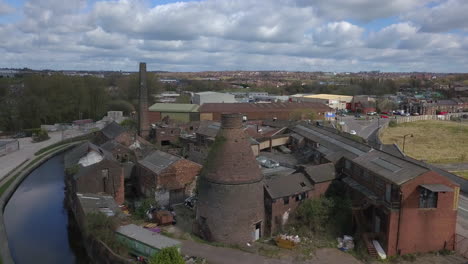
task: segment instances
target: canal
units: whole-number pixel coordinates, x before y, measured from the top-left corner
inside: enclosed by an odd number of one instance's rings
[[[4,211],[5,226],[12,256],[16,264],[28,264],[32,263],[39,264],[74,264],[89,263],[81,243],[82,239],[71,216],[65,207],[64,176],[63,154],[52,158],[33,171],[21,184],[10,199]]]

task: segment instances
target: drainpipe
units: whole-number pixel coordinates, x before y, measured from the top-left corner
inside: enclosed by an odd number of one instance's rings
[[[396,250],[398,255],[400,255],[399,246],[400,231],[401,217],[403,208],[402,207],[402,194],[401,187],[399,188],[400,204],[399,213],[398,226],[397,233]]]

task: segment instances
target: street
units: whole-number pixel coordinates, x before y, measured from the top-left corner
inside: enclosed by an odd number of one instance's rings
[[[345,117],[338,116],[338,122],[345,122],[345,127],[344,131],[349,132],[352,130],[356,131],[357,135],[367,140],[371,135],[378,127],[379,125],[381,126],[386,123],[392,119],[386,118],[378,118],[374,116],[369,116],[369,120],[364,119],[362,120],[357,118],[353,116],[343,116]],[[368,116],[362,116],[365,118]]]
[[[34,153],[43,148],[58,142],[64,139],[74,137],[83,134],[83,132],[78,130],[66,130],[62,135],[62,131],[53,132],[49,132],[50,139],[37,143],[33,143],[31,137],[22,138],[18,139],[20,145],[19,150],[0,157],[0,180],[2,180],[8,173],[19,165],[26,160],[35,157]]]

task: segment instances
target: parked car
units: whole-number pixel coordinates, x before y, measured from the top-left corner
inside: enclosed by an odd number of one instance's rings
[[[378,113],[374,112],[368,112],[367,115],[376,115]]]
[[[380,115],[380,118],[390,118],[388,116],[384,115]]]
[[[280,166],[279,162],[269,159],[263,156],[259,156],[255,159],[264,167],[269,168],[275,168]]]
[[[350,130],[349,134],[350,133],[352,135],[356,135],[357,134],[355,130]]]
[[[22,138],[27,137],[27,136],[25,132],[20,132],[16,133],[13,137],[14,138]]]
[[[361,118],[361,114],[358,113],[354,115],[356,118]]]
[[[410,114],[408,113],[405,113],[401,115],[405,116],[410,116]]]
[[[415,112],[411,114],[414,116],[419,116],[419,113]]]

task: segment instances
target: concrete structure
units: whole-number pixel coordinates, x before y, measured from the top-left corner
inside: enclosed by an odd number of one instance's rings
[[[455,230],[458,206],[459,186],[429,167],[419,163],[375,149],[367,145],[362,144],[320,127],[303,124],[293,128],[294,132],[304,137],[304,146],[311,151],[310,155],[312,160],[317,164],[332,162],[340,173],[339,177],[348,188],[348,194],[353,202],[353,215],[355,226],[360,232],[364,234],[363,238],[370,252],[372,252],[372,240],[377,240],[389,256],[422,252],[438,251],[443,249],[454,250],[455,244]]]
[[[328,94],[318,94],[314,95],[307,95],[303,96],[301,100],[304,102],[313,102],[322,103],[334,109],[339,110],[349,109],[350,108],[350,104],[353,98],[353,96],[342,95]]]
[[[196,226],[194,231],[206,240],[220,242],[228,244],[242,244],[259,239],[263,235],[264,227],[264,212],[263,177],[251,149],[248,135],[242,130],[242,116],[238,114],[225,114],[222,118],[221,129],[218,133],[215,141],[211,148],[207,161],[200,176],[198,190],[198,202],[196,216]]]
[[[194,93],[191,99],[191,103],[193,104],[202,105],[206,103],[236,103],[235,96],[231,94],[207,91],[208,92],[204,92]]]
[[[137,162],[137,171],[138,185],[141,193],[148,197],[154,196],[159,205],[166,206],[181,203],[188,197],[193,195],[197,177],[202,167],[202,166],[196,163],[171,154],[156,150]]]
[[[199,115],[198,110],[199,106],[195,104],[172,104],[156,103],[149,108],[148,117],[148,124],[154,124],[160,122],[164,120],[169,120],[178,122],[182,122],[199,121]]]
[[[222,113],[241,113],[248,120],[271,120],[275,119],[280,120],[299,120],[310,119],[310,114],[313,113],[315,119],[323,119],[325,112],[333,110],[322,103],[303,103],[291,102],[289,103],[217,103],[207,103],[201,106],[199,110],[200,114],[200,120],[205,120],[220,121]]]
[[[142,137],[146,137],[149,133],[148,110],[148,97],[147,82],[146,67],[146,63],[140,63],[139,70],[139,103],[138,108],[138,135]]]
[[[113,196],[115,200],[118,204],[123,204],[125,192],[124,189],[124,170],[119,161],[115,160],[112,154],[91,143],[83,143],[72,150],[65,155],[64,162],[67,176],[66,183],[71,193],[80,193],[105,194]]]
[[[18,150],[19,150],[19,141],[17,140],[0,140],[0,156],[2,156]]]

